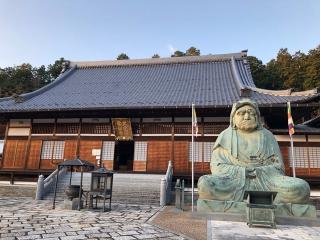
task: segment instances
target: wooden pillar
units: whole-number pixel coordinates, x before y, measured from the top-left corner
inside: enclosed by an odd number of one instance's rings
[[[307,153],[308,167],[308,175],[311,176],[311,172],[310,161],[310,157],[309,146],[308,135],[305,135],[306,139],[306,143]]]
[[[4,167],[3,166],[3,163],[5,159],[4,160],[6,148],[7,142],[8,133],[10,120],[9,119],[6,125],[6,128],[4,142],[3,152],[2,156],[2,160],[0,162],[0,168]]]
[[[31,139],[32,129],[33,119],[31,119],[30,126],[29,134],[27,142],[27,144],[24,156],[24,169],[28,168],[27,167],[27,163],[29,155],[30,147],[31,143]]]
[[[142,118],[140,118],[139,123],[139,135],[141,138],[142,134]]]
[[[12,171],[10,174],[10,184],[13,185],[14,183],[14,174]]]
[[[175,154],[174,155],[175,147],[175,136],[174,134],[175,130],[174,117],[172,117],[172,121],[171,134],[171,159],[173,168],[174,170],[175,164],[174,158]]]
[[[38,165],[38,169],[41,169],[41,162],[42,150],[43,140],[41,140],[41,147],[39,159]]]
[[[54,123],[53,136],[56,136],[57,126],[57,119],[55,119]]]
[[[110,127],[110,131],[108,135],[111,136],[113,132],[112,118],[109,118]]]
[[[80,120],[78,130],[77,142],[76,147],[76,157],[79,158],[80,154],[80,146],[81,134],[82,122],[82,118],[80,118]]]
[[[204,141],[202,141],[202,168],[201,170],[203,174],[204,172],[204,150],[205,152],[204,147]],[[201,121],[202,127],[201,125],[202,130],[201,137],[204,137],[204,119],[202,116]]]

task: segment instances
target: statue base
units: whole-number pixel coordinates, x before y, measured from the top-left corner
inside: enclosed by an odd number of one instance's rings
[[[197,199],[197,211],[200,213],[225,213],[246,215],[247,207],[247,202],[227,201],[201,199]],[[306,204],[298,204],[282,203],[280,204],[276,204],[275,215],[277,217],[299,217],[312,218],[316,218],[316,210],[315,206]]]

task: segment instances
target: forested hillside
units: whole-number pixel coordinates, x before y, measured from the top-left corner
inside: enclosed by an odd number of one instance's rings
[[[61,72],[63,68],[64,58],[61,58],[53,64],[51,64],[46,67],[43,65],[38,68],[26,63],[19,66],[0,68],[0,97],[4,97],[11,96],[32,91],[37,89],[51,82],[58,77]]]
[[[292,88],[296,91],[307,90],[318,87],[320,87],[320,45],[316,48],[311,50],[306,54],[299,51],[292,55],[288,51],[288,49],[280,49],[275,59],[273,59],[264,65],[257,57],[251,56],[248,57],[254,81],[257,87],[262,88],[278,90],[279,89],[285,89]]]
[[[320,45],[316,48],[311,50],[306,54],[299,51],[293,54],[289,54],[288,49],[280,49],[276,57],[265,64],[255,56],[247,56],[254,81],[257,87],[262,88],[275,90],[292,88],[296,91],[307,90],[318,87],[320,87]],[[61,58],[54,63],[47,66],[35,67],[27,63],[17,66],[0,68],[0,97],[6,97],[28,92],[35,90],[53,81],[59,76],[63,68],[64,58]],[[194,47],[191,47],[185,51],[176,51],[171,57],[193,56],[200,55],[200,50]],[[117,58],[119,60],[130,58],[125,53],[121,53]],[[159,58],[159,54],[154,54],[152,58]]]

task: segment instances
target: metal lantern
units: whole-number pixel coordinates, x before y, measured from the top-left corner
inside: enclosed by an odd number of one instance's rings
[[[255,225],[262,226],[269,226],[273,228],[276,228],[275,217],[275,211],[276,205],[273,204],[275,198],[277,194],[277,192],[267,191],[245,191],[244,197],[247,201],[247,224],[251,227]]]
[[[55,209],[55,205],[57,192],[59,177],[59,172],[64,169],[70,169],[70,174],[69,185],[65,191],[67,195],[69,200],[71,200],[74,198],[78,197],[78,210],[82,209],[81,208],[81,200],[83,193],[83,172],[86,171],[94,169],[94,165],[91,162],[77,158],[72,160],[67,160],[63,162],[58,164],[57,169],[56,179],[54,191],[53,205],[53,209]],[[72,174],[73,170],[78,169],[80,168],[81,173],[80,180],[80,184],[78,185],[71,185],[72,181]]]
[[[103,200],[103,211],[107,210],[106,209],[105,204],[106,204],[106,200],[109,200],[109,208],[107,209],[111,210],[112,189],[113,185],[113,172],[109,171],[104,168],[99,169],[91,172],[91,181],[89,195],[89,207],[93,207],[93,202],[95,199],[95,208],[97,208],[98,201],[99,199]]]

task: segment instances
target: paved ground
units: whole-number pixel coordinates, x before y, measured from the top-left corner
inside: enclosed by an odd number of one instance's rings
[[[61,210],[58,206],[56,210],[51,209],[52,203],[49,201],[40,201],[38,203],[30,198],[0,198],[0,239],[45,239],[49,240],[58,239],[62,240],[77,239],[111,239],[120,240],[143,239],[186,239],[182,236],[150,224],[148,220],[154,216],[160,209],[159,207],[147,206],[127,205],[113,204],[111,212],[97,212],[85,210],[81,211]]]
[[[320,240],[320,227],[316,227],[281,225],[277,225],[277,229],[265,228],[260,227],[258,228],[249,228],[246,223],[242,222],[219,221],[215,220],[208,221],[208,239],[217,240],[275,240]]]
[[[52,201],[43,201],[35,202],[32,198],[14,197],[0,197],[0,239],[46,239],[50,240],[57,239],[61,240],[68,239],[117,239],[121,240],[132,239],[188,239],[187,235],[192,239],[207,239],[207,233],[210,239],[228,240],[237,239],[243,240],[264,239],[283,239],[287,240],[300,239],[309,239],[320,240],[320,227],[278,225],[277,229],[259,228],[248,228],[245,222],[236,222],[212,220],[207,222],[203,217],[198,217],[191,214],[190,211],[179,212],[172,206],[166,208],[161,211],[161,207],[113,204],[112,211],[103,213],[85,210],[79,212],[59,209],[52,210]]]
[[[182,211],[177,209],[173,206],[167,206],[166,208],[162,209],[161,213],[156,215],[156,217],[151,220],[152,224],[155,224],[163,228],[172,230],[175,232],[184,234],[193,239],[200,240],[207,240],[207,217],[203,215],[192,214],[190,207],[186,207],[186,211]]]

